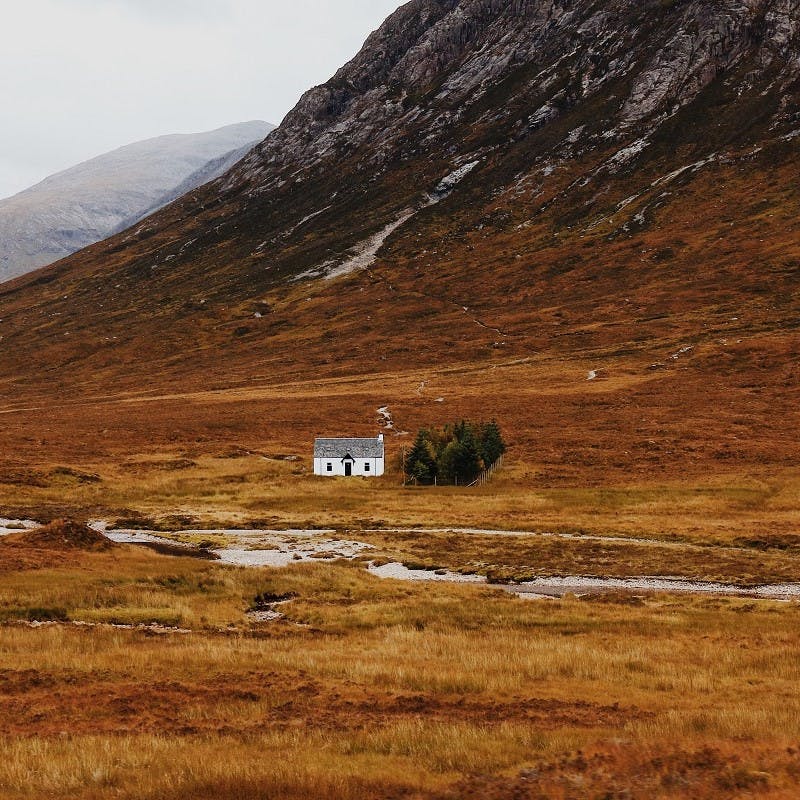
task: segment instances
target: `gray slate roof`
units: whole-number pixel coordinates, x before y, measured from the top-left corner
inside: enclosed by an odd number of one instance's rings
[[[372,458],[384,458],[384,441],[376,437],[367,439],[355,438],[342,438],[338,439],[320,438],[315,440],[314,458],[342,459],[349,455],[355,459]]]

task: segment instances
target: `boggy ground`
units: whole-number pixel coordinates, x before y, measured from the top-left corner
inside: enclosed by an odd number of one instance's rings
[[[575,531],[781,548],[796,546],[800,489],[799,450],[794,433],[799,421],[787,340],[765,342],[771,353],[709,343],[672,360],[680,342],[626,356],[544,357],[350,377],[274,382],[253,379],[248,385],[217,390],[169,391],[167,387],[139,394],[94,391],[75,398],[48,395],[0,400],[0,514],[51,519],[60,515],[165,521],[165,526],[368,527],[416,525]],[[417,428],[461,418],[499,420],[510,446],[506,468],[490,486],[472,490],[402,488],[398,466]],[[389,405],[395,429],[386,431],[390,474],[383,480],[342,483],[311,477],[311,448],[315,435],[375,435],[381,428],[376,409]],[[710,378],[707,365],[725,363],[725,375]],[[661,370],[648,369],[659,355],[669,363]],[[598,380],[586,381],[589,369],[605,369]]]
[[[427,800],[466,798],[791,798],[800,790],[800,705],[796,691],[800,662],[799,605],[725,599],[615,596],[591,600],[525,601],[486,587],[411,585],[375,579],[353,564],[313,564],[278,570],[241,569],[117,545],[105,551],[71,551],[71,559],[54,568],[6,572],[0,585],[0,797],[6,800],[29,798],[335,798],[416,798]],[[263,597],[286,598],[282,620],[256,624],[246,614]],[[124,629],[112,625],[160,623],[161,627]]]
[[[522,601],[485,587],[400,585],[371,578],[360,565],[303,565],[281,572],[242,570],[122,548],[26,563],[0,579],[0,798],[262,799],[463,798],[796,798],[800,790],[797,605],[711,598]],[[233,376],[154,381],[137,365],[138,391],[86,372],[41,373],[26,392],[10,389],[0,400],[0,516],[48,520],[65,514],[173,529],[211,526],[383,528],[368,539],[387,557],[524,578],[534,572],[680,574],[745,582],[798,579],[797,333],[764,327],[754,313],[728,330],[720,320],[746,316],[739,302],[710,323],[629,322],[647,338],[546,352],[515,343],[466,364],[473,321],[458,319],[459,344],[444,367],[412,355],[400,369],[363,359],[360,373],[336,377],[333,363],[316,371],[315,358],[336,359],[330,352],[307,350],[294,374],[274,373],[254,357]],[[393,434],[460,418],[498,418],[510,444],[507,466],[491,485],[475,490],[402,488],[396,464],[410,438]],[[380,481],[330,481],[309,476],[312,439],[319,434],[374,435],[381,429],[376,409],[388,405],[396,425],[387,435],[392,472]],[[657,539],[675,548],[584,541],[387,533],[386,527],[498,528]],[[297,595],[274,624],[251,624],[245,612],[260,594]],[[365,287],[370,312],[382,307]],[[104,625],[162,625],[131,630]]]
[[[800,558],[795,550],[762,550],[751,547],[702,546],[654,540],[603,539],[576,535],[511,535],[431,531],[362,531],[356,535],[376,548],[363,554],[362,559],[398,561],[410,568],[443,569],[469,574],[482,574],[494,583],[525,582],[541,577],[572,576],[623,578],[639,576],[663,577],[668,576],[749,586],[796,582],[800,577]]]

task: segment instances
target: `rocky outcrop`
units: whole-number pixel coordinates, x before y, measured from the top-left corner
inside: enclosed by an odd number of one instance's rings
[[[800,9],[797,2],[743,2],[737,0],[712,4],[690,3],[673,25],[675,32],[650,60],[635,82],[629,98],[622,109],[623,119],[627,122],[639,121],[658,112],[671,113],[692,100],[717,77],[750,60],[765,66],[775,65],[783,79],[796,79],[798,50],[797,25]],[[751,74],[752,79],[759,80],[757,71]],[[749,89],[746,78],[741,84]]]
[[[468,109],[490,101],[504,82],[513,82],[515,99],[536,101],[538,109],[555,109],[589,102],[613,84],[619,93],[603,122],[607,139],[634,138],[637,131],[648,131],[696,99],[703,90],[717,80],[737,81],[741,90],[766,89],[772,81],[786,87],[800,76],[798,34],[800,11],[796,0],[609,0],[603,3],[562,0],[416,0],[401,7],[366,43],[362,51],[329,82],[308,92],[277,132],[226,179],[228,188],[243,183],[259,191],[281,183],[281,167],[304,168],[369,147],[372,165],[386,164],[398,155],[397,148],[417,131],[420,144],[431,145],[465,116]],[[480,120],[502,125],[505,109],[492,102],[490,112]]]

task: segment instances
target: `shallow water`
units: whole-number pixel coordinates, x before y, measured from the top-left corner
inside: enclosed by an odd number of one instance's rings
[[[189,550],[194,549],[192,545],[185,544],[156,534],[145,531],[115,531],[103,531],[104,535],[113,542],[127,544],[137,544],[154,543],[168,545],[174,547],[183,547]]]
[[[0,536],[10,535],[8,534],[18,533],[35,528],[39,525],[35,522],[30,520],[15,520],[3,518],[0,518]]]
[[[336,531],[332,530],[195,530],[177,532],[197,536],[224,536],[230,540],[230,546],[214,550],[222,563],[240,566],[283,568],[295,563],[305,563],[339,559],[353,560],[374,549],[372,545],[353,539],[329,538]],[[667,576],[635,576],[620,578],[605,578],[576,576],[542,577],[519,584],[491,584],[498,588],[525,598],[562,597],[570,593],[579,596],[620,591],[639,593],[659,592],[700,595],[722,595],[777,600],[800,600],[800,583],[792,583],[745,587],[723,583],[692,580]],[[420,582],[438,582],[489,585],[485,577],[477,574],[464,574],[443,570],[410,569],[401,563],[369,564],[367,570],[378,578]],[[152,543],[196,549],[192,546],[147,530],[107,530],[105,523],[92,523],[92,527],[119,543],[142,544]],[[36,527],[35,522],[0,519],[0,536]],[[475,529],[406,529],[424,532],[452,532],[518,536],[527,535],[523,532],[486,531]]]
[[[619,591],[647,593],[710,594],[780,600],[800,599],[800,584],[781,584],[747,588],[721,583],[697,581],[667,577],[594,578],[577,576],[547,577],[518,584],[490,584],[495,587],[528,599],[543,598],[556,598],[571,594],[581,596]],[[399,563],[391,563],[380,566],[370,566],[368,571],[379,577],[410,581],[442,581],[456,583],[472,583],[490,585],[485,577],[477,575],[466,575],[444,571],[412,570]]]
[[[352,560],[371,547],[362,543],[334,540],[319,543],[317,547],[298,547],[286,546],[281,549],[243,549],[231,548],[219,549],[214,551],[223,563],[245,566],[263,566],[279,568],[295,563],[312,562],[341,559]]]
[[[566,594],[582,595],[614,591],[627,591],[648,593],[655,592],[701,594],[721,594],[733,596],[783,600],[800,598],[800,584],[785,584],[765,585],[757,587],[742,587],[731,584],[689,580],[671,577],[590,578],[577,576],[543,578],[513,586],[504,587],[516,594],[523,596],[531,594],[535,595],[562,596]]]
[[[451,572],[446,570],[440,570],[410,569],[401,563],[390,563],[377,566],[370,563],[368,569],[370,573],[380,578],[413,581],[445,582],[456,583],[486,584],[487,580],[484,576]]]
[[[237,531],[209,530],[205,531],[181,531],[180,534],[215,536],[224,536],[230,539],[230,546],[213,550],[221,562],[241,566],[282,568],[294,563],[343,559],[352,560],[373,547],[363,542],[325,538],[325,534],[335,531],[303,530],[271,531]],[[115,542],[135,544],[154,543],[195,549],[193,545],[184,544],[171,538],[160,536],[155,532],[142,530],[110,531],[106,530],[105,535]]]

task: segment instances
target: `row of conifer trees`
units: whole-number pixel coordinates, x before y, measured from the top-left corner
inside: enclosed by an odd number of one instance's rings
[[[429,485],[433,483],[467,485],[476,479],[483,470],[493,466],[507,450],[497,421],[478,423],[463,421],[446,425],[442,428],[426,428],[420,430],[411,450],[405,457],[404,468],[406,479],[422,485]]]

